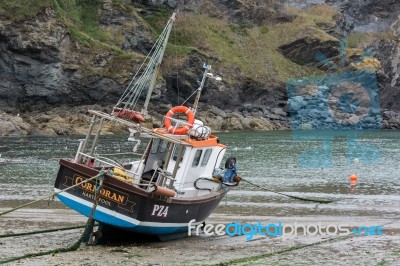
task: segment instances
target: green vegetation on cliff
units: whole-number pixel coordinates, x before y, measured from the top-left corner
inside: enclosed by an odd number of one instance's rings
[[[31,18],[35,17],[40,10],[51,5],[52,0],[28,0],[30,1],[22,0],[14,0],[12,1],[0,1],[0,16],[5,18],[9,20],[17,20],[22,19]]]
[[[334,27],[337,14],[330,6],[320,5],[304,10],[289,9],[284,12],[293,16],[293,20],[282,23],[273,23],[260,26],[240,23],[234,24],[227,18],[218,18],[210,17],[205,14],[185,13],[179,13],[166,55],[165,64],[169,67],[179,67],[191,52],[196,52],[209,59],[216,68],[234,71],[238,74],[246,76],[259,81],[283,81],[291,77],[320,74],[319,70],[313,67],[303,66],[288,59],[279,50],[280,46],[294,40],[298,35],[308,31],[313,31],[309,38],[316,38],[322,41],[336,39],[320,28]],[[139,57],[137,53],[123,51],[121,47],[125,33],[134,26],[127,23],[118,29],[108,27],[100,24],[101,14],[104,10],[104,5],[112,5],[110,9],[116,9],[120,12],[135,19],[137,24],[150,31],[154,39],[164,26],[172,11],[164,6],[146,6],[134,4],[141,9],[149,10],[139,14],[134,7],[121,0],[115,0],[108,2],[101,0],[17,0],[0,3],[0,15],[10,20],[16,20],[35,17],[44,7],[52,7],[56,12],[60,22],[64,24],[74,40],[84,47],[88,47],[95,54],[100,54],[104,51],[112,51],[118,56],[113,59],[124,59],[124,63],[128,63]],[[92,73],[114,76],[121,72],[116,63],[112,60],[113,69],[92,69]],[[91,69],[90,63],[86,69]]]
[[[74,38],[74,39],[83,44],[88,45],[90,44],[91,40],[97,40],[101,42],[105,42],[109,41],[113,37],[106,31],[101,29],[99,25],[99,8],[101,7],[102,1],[98,0],[71,0],[67,1],[53,0],[54,6],[58,14],[62,17],[64,21],[67,25],[71,34]]]
[[[348,36],[348,47],[351,48],[359,48],[361,49],[367,46],[373,42],[377,40],[382,40],[386,41],[395,40],[396,38],[393,34],[392,32],[376,32],[366,33],[358,32],[354,32]]]
[[[176,38],[171,38],[171,42],[175,42],[176,46],[191,48],[195,48],[209,55],[209,57],[214,58],[225,68],[239,68],[243,75],[258,80],[275,80],[282,81],[296,76],[315,75],[322,72],[313,67],[302,66],[291,61],[284,56],[279,50],[280,46],[294,40],[298,35],[307,30],[312,30],[313,34],[309,38],[316,38],[323,41],[336,39],[321,29],[320,26],[331,27],[335,26],[335,19],[337,15],[333,8],[324,5],[313,7],[303,11],[295,10],[287,10],[287,12],[293,15],[294,20],[289,22],[272,24],[261,26],[246,24],[232,24],[227,18],[223,19],[211,18],[206,15],[200,14],[180,14],[176,24],[175,31]]]

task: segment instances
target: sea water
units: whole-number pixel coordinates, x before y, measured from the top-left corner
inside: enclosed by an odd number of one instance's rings
[[[400,212],[397,207],[400,202],[399,190],[400,186],[400,131],[361,131],[357,132],[317,131],[304,131],[300,133],[288,131],[264,131],[254,132],[240,131],[242,132],[217,133],[221,142],[228,146],[222,165],[229,156],[236,157],[239,176],[265,188],[265,190],[243,182],[228,193],[227,197],[220,205],[220,210],[233,209],[241,211],[245,214],[261,214],[272,213],[279,215],[303,212],[315,207],[315,203],[297,201],[274,193],[273,190],[296,196],[314,198],[327,198],[337,200],[334,204],[324,207],[327,211],[331,208],[340,213],[369,213],[397,216]],[[0,201],[21,200],[33,200],[51,193],[58,169],[58,158],[73,158],[82,136],[63,136],[59,137],[0,137],[0,146],[8,147],[1,152],[0,163]],[[128,162],[131,158],[126,153],[131,152],[135,144],[128,141],[128,135],[103,136],[96,149],[96,154],[120,154],[114,159],[121,163]],[[352,173],[358,176],[358,182],[355,187],[350,185],[349,177]],[[145,142],[138,149],[143,151]]]

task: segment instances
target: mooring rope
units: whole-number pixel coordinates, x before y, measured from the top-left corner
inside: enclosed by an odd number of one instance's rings
[[[84,232],[82,236],[82,241],[88,244],[92,244],[92,235],[94,223],[94,216],[100,197],[100,190],[103,184],[104,179],[104,175],[100,176],[96,179],[95,199],[90,215],[87,222],[87,225]]]
[[[85,180],[65,189],[61,190],[57,192],[53,192],[53,193],[44,197],[40,198],[37,200],[24,204],[6,211],[0,213],[0,216],[2,216],[8,213],[10,213],[16,210],[29,206],[41,201],[52,198],[58,194],[69,190],[78,186],[85,183],[97,178],[100,176],[104,175],[106,172],[107,171],[101,170],[97,175]]]
[[[88,220],[87,224],[84,227],[86,228],[81,236],[75,243],[68,247],[64,248],[59,248],[41,252],[35,253],[29,253],[21,256],[9,258],[4,260],[0,260],[0,264],[3,264],[23,259],[37,257],[52,254],[68,252],[72,251],[76,251],[80,246],[87,234],[93,229],[93,225]]]
[[[80,246],[82,242],[88,242],[91,236],[93,229],[94,225],[94,221],[93,217],[99,201],[100,195],[100,189],[101,189],[106,171],[102,170],[97,175],[91,178],[84,180],[87,182],[91,180],[96,179],[95,201],[92,208],[91,213],[87,222],[85,226],[85,230],[80,237],[75,243],[68,247],[64,248],[59,248],[47,251],[40,252],[36,253],[29,253],[22,256],[15,257],[6,259],[0,261],[0,264],[3,264],[23,259],[47,255],[52,254],[68,252],[72,251],[76,251]],[[38,201],[34,201],[29,204],[25,204],[6,212],[1,213],[0,216],[4,214],[21,208],[32,204]],[[84,183],[85,182],[80,182],[80,183],[58,192],[51,194],[56,195],[60,193]]]
[[[347,236],[342,236],[335,238],[330,238],[316,242],[308,244],[303,244],[286,248],[272,252],[259,255],[256,255],[245,257],[234,259],[216,264],[213,265],[218,266],[225,266],[237,264],[242,263],[248,263],[256,261],[262,259],[270,257],[281,254],[283,254],[302,249],[319,245],[327,243],[335,242],[339,241],[344,240],[350,237],[354,237],[351,235],[345,235]]]
[[[85,225],[79,225],[81,226],[64,227],[51,229],[41,230],[29,231],[31,232],[16,233],[0,235],[0,238],[2,238],[17,237],[22,236],[33,235],[43,233],[47,233],[61,231],[65,231],[69,230],[85,228],[87,226]]]
[[[217,180],[209,179],[211,178],[200,177],[194,181],[194,187],[199,190],[207,190],[211,192],[212,190],[213,189],[205,188],[201,188],[197,186],[197,182],[201,180],[204,180],[216,183],[220,184],[218,189],[223,188],[225,191],[225,187],[223,186],[230,187],[238,186],[239,184],[238,182],[232,183],[225,183],[221,181]],[[191,182],[186,182],[189,183]]]
[[[348,234],[348,235],[332,237],[333,238],[324,239],[313,243],[307,244],[302,244],[286,248],[272,252],[268,253],[264,253],[259,255],[253,255],[245,257],[239,258],[234,259],[216,264],[213,265],[218,266],[225,266],[237,264],[242,263],[240,264],[246,263],[246,265],[251,264],[258,264],[254,262],[260,259],[263,259],[277,255],[283,254],[298,250],[320,245],[327,243],[333,243],[352,238],[358,236],[354,234]],[[388,225],[400,222],[396,219],[383,224],[382,223],[382,227]]]
[[[334,202],[333,200],[323,199],[319,199],[305,198],[297,196],[290,195],[283,193],[274,191],[266,188],[257,184],[251,182],[242,178],[241,177],[241,181],[243,181],[249,184],[266,191],[281,195],[287,197],[299,200],[306,201],[314,202],[319,203],[330,203]]]

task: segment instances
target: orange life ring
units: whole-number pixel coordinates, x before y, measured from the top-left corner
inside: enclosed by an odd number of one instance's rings
[[[177,107],[173,107],[171,110],[170,109],[166,115],[164,122],[165,127],[170,133],[178,135],[182,135],[186,134],[193,125],[195,120],[193,112],[187,107],[185,106],[175,106]],[[177,128],[173,126],[172,125],[171,119],[175,113],[184,113],[187,117],[187,125]]]

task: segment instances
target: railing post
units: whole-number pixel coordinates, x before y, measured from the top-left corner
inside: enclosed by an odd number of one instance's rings
[[[89,140],[91,134],[96,120],[96,115],[93,115],[93,116],[90,121],[90,124],[86,137],[82,146],[81,152],[84,153],[85,150]],[[82,157],[81,153],[78,157],[77,163],[81,163]]]

